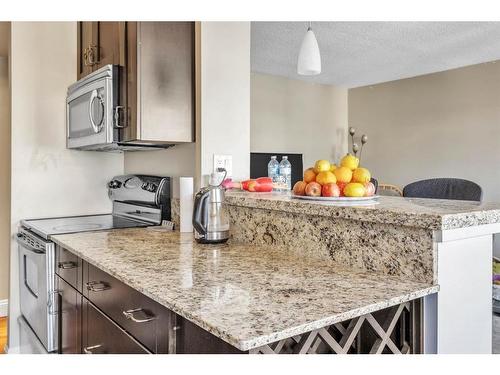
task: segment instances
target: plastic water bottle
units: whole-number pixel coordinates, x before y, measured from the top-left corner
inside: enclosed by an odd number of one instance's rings
[[[291,164],[288,160],[288,156],[283,156],[281,161],[279,165],[279,173],[281,178],[284,182],[286,186],[286,190],[290,191],[291,189],[291,168],[292,168]]]
[[[275,183],[278,181],[279,173],[279,164],[276,156],[271,156],[271,159],[269,163],[268,164],[268,177],[272,179],[273,183]]]

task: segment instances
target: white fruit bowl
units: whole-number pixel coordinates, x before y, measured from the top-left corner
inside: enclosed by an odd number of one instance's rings
[[[374,204],[378,203],[379,196],[377,195],[372,196],[368,197],[324,197],[320,196],[316,197],[312,196],[301,196],[293,194],[290,196],[295,199],[318,201],[334,202],[343,203],[369,203]]]

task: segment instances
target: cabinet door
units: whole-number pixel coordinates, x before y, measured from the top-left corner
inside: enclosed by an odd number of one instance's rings
[[[93,45],[97,46],[97,61],[92,70],[96,70],[108,64],[112,64],[124,66],[125,64],[125,22],[93,22],[92,29]]]
[[[175,352],[178,354],[242,354],[246,353],[229,344],[193,323],[184,318],[177,316]]]
[[[81,353],[81,312],[82,298],[80,293],[79,293],[61,278],[57,275],[57,287],[59,291],[58,311],[59,335],[58,345],[59,349],[59,353],[66,354],[74,354]]]
[[[92,38],[92,34],[93,22],[77,22],[77,54],[78,52],[77,61],[77,78],[78,80],[82,78],[91,73],[93,68],[92,64],[93,52],[91,51],[93,42]]]
[[[84,298],[83,303],[82,350],[84,354],[145,354],[150,352],[129,335],[88,301]]]

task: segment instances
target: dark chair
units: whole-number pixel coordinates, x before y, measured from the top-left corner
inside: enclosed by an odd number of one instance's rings
[[[462,179],[450,178],[433,178],[435,179],[430,179],[413,182],[405,186],[403,190],[403,196],[406,197],[427,198],[475,201],[480,202],[482,198],[482,188],[474,182]]]

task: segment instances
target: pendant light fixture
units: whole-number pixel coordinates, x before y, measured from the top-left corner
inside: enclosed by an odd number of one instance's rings
[[[318,44],[314,33],[311,27],[311,22],[309,22],[309,26],[302,42],[299,54],[297,66],[297,73],[300,75],[317,75],[321,73],[321,58]]]

